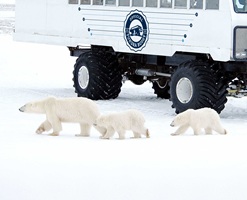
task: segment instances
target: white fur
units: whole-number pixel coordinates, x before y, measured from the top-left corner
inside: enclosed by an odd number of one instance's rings
[[[97,104],[93,101],[89,99],[80,97],[81,98],[61,98],[49,97],[39,101],[34,101],[26,104],[19,109],[21,112],[45,114],[47,119],[40,125],[36,131],[36,133],[40,134],[46,131],[53,129],[53,132],[49,135],[55,136],[59,135],[59,133],[62,129],[61,121],[62,122],[80,123],[81,132],[78,136],[90,136],[90,130],[96,119],[100,114]],[[97,126],[97,130],[101,132],[102,134],[105,133],[105,130]]]
[[[110,139],[114,134],[116,131],[119,135],[119,139],[124,139],[125,137],[125,133],[128,129],[129,130],[133,131],[134,137],[135,138],[141,138],[141,134],[147,137],[149,137],[149,133],[148,129],[144,126],[145,121],[144,117],[142,113],[136,110],[128,110],[126,111],[102,115],[96,120],[96,125],[107,129],[106,133],[100,138],[105,139]]]
[[[222,127],[218,113],[214,110],[209,108],[202,108],[197,110],[189,109],[177,115],[174,119],[171,124],[172,127],[176,127],[179,126],[175,133],[171,134],[174,135],[179,135],[183,134],[190,126],[193,130],[195,135],[197,135],[201,133],[201,129],[205,129],[205,133],[208,134],[212,134],[213,130],[221,134],[227,134],[226,130]]]

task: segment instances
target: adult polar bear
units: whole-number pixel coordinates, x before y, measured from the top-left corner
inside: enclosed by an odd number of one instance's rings
[[[199,135],[201,131],[201,129],[205,129],[205,133],[208,134],[212,134],[212,130],[213,130],[221,134],[227,134],[227,131],[222,127],[218,113],[214,110],[210,108],[202,108],[197,110],[189,109],[177,115],[174,119],[171,124],[172,127],[176,127],[179,126],[175,133],[172,133],[173,136],[183,134],[190,126],[193,130],[195,135]]]
[[[49,97],[42,100],[30,102],[26,104],[19,109],[22,112],[31,113],[46,114],[46,120],[40,125],[36,131],[36,133],[40,134],[46,131],[53,129],[53,132],[49,135],[54,136],[58,136],[62,128],[62,122],[66,122],[79,123],[81,130],[80,134],[75,135],[78,136],[89,136],[91,128],[100,114],[97,104],[93,101],[89,99],[81,97],[79,98],[61,98]],[[97,126],[96,128],[102,135],[107,131],[103,128]]]
[[[125,139],[125,134],[126,130],[130,130],[133,131],[134,137],[135,138],[141,138],[141,134],[147,137],[148,138],[150,137],[149,132],[149,130],[144,126],[145,120],[143,114],[139,111],[132,109],[125,111],[107,114],[99,116],[96,121],[96,126],[104,127],[108,131],[100,138],[105,139],[110,139],[114,134],[116,131],[119,135],[119,139]]]

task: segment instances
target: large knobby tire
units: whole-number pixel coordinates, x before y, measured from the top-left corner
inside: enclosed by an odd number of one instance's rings
[[[169,89],[170,89],[169,83],[169,79],[165,78],[162,78],[158,80],[153,82],[153,86],[152,87],[154,90],[154,94],[158,95],[157,96],[157,97],[165,99],[169,99],[170,97]]]
[[[122,82],[122,78],[121,71],[118,66],[117,59],[111,54],[112,58],[104,59],[104,57],[98,54],[94,54],[90,51],[82,54],[77,60],[74,66],[73,77],[75,91],[78,95],[78,97],[85,97],[89,98],[93,100],[106,99],[112,99],[117,98],[121,90]]]
[[[219,113],[224,109],[224,105],[227,101],[226,96],[226,88],[227,84],[225,84],[224,80],[220,77],[218,72],[207,62],[193,61],[188,61],[181,64],[171,76],[170,87],[170,99],[172,102],[172,107],[176,109],[175,113],[180,113],[190,108],[195,109],[206,107],[211,108],[215,110]]]

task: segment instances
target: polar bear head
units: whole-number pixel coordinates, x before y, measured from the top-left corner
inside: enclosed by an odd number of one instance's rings
[[[30,102],[24,105],[20,108],[19,109],[20,112],[33,113],[45,113],[44,107],[44,103],[41,101],[32,101],[34,102]]]
[[[188,123],[190,118],[191,117],[189,117],[192,110],[193,109],[189,109],[177,115],[171,123],[170,126],[175,127],[183,125]]]
[[[100,116],[96,119],[96,123],[95,124],[96,126],[105,127],[106,126],[107,118],[106,120],[107,116],[104,116],[102,115]]]

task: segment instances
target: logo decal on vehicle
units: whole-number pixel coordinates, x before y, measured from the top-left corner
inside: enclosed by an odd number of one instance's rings
[[[124,23],[124,38],[128,47],[135,52],[140,51],[145,47],[148,40],[149,32],[149,28],[147,19],[145,15],[140,11],[136,9],[132,11],[128,14]]]

